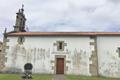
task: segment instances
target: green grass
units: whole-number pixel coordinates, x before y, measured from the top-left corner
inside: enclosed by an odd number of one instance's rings
[[[0,80],[23,80],[21,78],[21,74],[0,74]],[[53,76],[51,75],[45,75],[43,74],[39,75],[35,74],[37,75],[33,75],[33,79],[31,80],[52,80]]]
[[[79,76],[72,75],[68,75],[64,77],[67,78],[64,80],[120,80],[120,77],[119,79],[115,78],[111,78],[99,77],[93,77]],[[0,80],[23,80],[21,78],[21,74],[0,74]],[[53,75],[49,75],[45,74],[47,75],[41,74],[42,75],[36,74],[34,76],[33,74],[33,79],[31,80],[52,80],[53,79]]]
[[[53,79],[53,75],[33,75],[33,79],[31,80],[52,80]]]
[[[66,80],[120,80],[120,77],[119,79],[117,78],[112,78],[100,77],[94,77],[82,76],[69,75],[67,75],[66,78]]]
[[[0,80],[21,80],[21,79],[18,74],[0,74]]]

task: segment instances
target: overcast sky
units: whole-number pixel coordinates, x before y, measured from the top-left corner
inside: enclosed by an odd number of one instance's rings
[[[7,28],[7,31],[9,31],[13,30],[13,27],[15,23],[16,12],[17,12],[20,7],[21,9],[22,4],[24,4],[25,13],[27,20],[26,25],[29,29],[29,31],[120,31],[120,0],[0,0],[0,40],[2,40],[2,34],[5,28]]]

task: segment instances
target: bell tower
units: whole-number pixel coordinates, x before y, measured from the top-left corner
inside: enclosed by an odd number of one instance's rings
[[[16,17],[16,22],[14,27],[14,31],[17,32],[25,32],[26,30],[25,29],[25,25],[26,19],[24,13],[24,8],[23,10],[24,6],[23,4],[22,7],[22,8],[18,10],[19,11],[15,14],[17,14]]]

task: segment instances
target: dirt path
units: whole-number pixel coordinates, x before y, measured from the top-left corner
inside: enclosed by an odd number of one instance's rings
[[[65,80],[65,76],[63,75],[54,75],[54,79],[52,80]]]

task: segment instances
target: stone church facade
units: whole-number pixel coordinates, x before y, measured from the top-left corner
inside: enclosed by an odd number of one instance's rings
[[[0,60],[2,63],[0,66],[4,66],[0,69],[0,71],[5,72],[23,72],[24,68],[24,64],[28,63],[32,63],[33,65],[33,73],[48,74],[72,74],[76,75],[97,76],[118,77],[120,77],[120,32],[26,32],[25,27],[25,23],[26,19],[24,14],[24,10],[23,8],[18,11],[16,18],[16,23],[14,27],[14,30],[10,32],[4,32],[3,47],[1,54]]]

